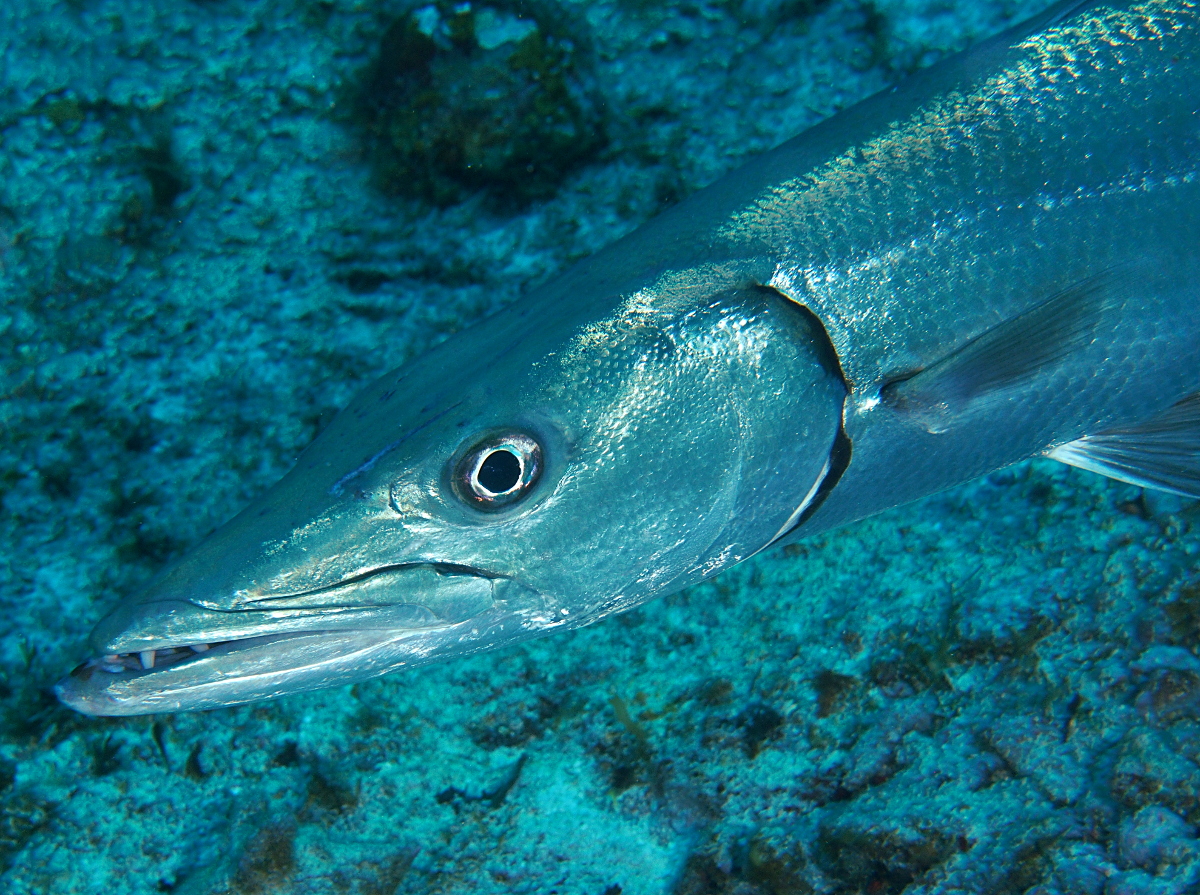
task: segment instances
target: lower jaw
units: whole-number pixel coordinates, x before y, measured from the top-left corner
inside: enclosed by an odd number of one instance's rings
[[[55,692],[63,703],[83,714],[109,716],[212,709],[365,680],[436,658],[436,650],[422,649],[421,638],[448,633],[446,628],[434,630],[323,631],[263,636],[241,641],[225,641],[197,650],[190,646],[157,650],[152,658],[136,653],[87,660],[56,685]]]

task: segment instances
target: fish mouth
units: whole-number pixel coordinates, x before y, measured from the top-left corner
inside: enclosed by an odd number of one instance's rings
[[[387,566],[309,591],[263,596],[244,601],[244,608],[216,609],[181,600],[156,599],[153,592],[120,606],[98,623],[91,640],[97,651],[55,686],[61,702],[88,715],[129,715],[214,708],[366,679],[402,667],[475,651],[509,639],[520,639],[555,620],[540,594],[505,577],[454,564],[416,563]]]

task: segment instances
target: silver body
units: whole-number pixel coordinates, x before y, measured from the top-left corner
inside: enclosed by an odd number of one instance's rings
[[[714,574],[771,544],[866,516],[1112,427],[1146,420],[1200,389],[1200,16],[1194,5],[1169,2],[1063,7],[837,116],[728,176],[514,305],[370,387],[338,417],[275,488],[103,620],[92,635],[97,656],[58,684],[60,698],[85,713],[122,714],[214,707],[350,681],[593,621]],[[545,469],[526,497],[499,512],[482,512],[456,496],[454,470],[479,439],[512,430],[540,443]],[[1067,334],[1061,351],[1036,345],[1045,320]],[[1038,309],[1049,306],[1087,319],[1086,332]]]

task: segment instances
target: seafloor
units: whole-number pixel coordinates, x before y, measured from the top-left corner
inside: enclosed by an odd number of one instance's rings
[[[270,484],[355,390],[784,137],[1039,8],[1036,0],[618,0],[430,5],[379,0],[6,0],[0,7],[0,493],[3,710],[0,720],[0,890],[6,893],[585,893],[589,895],[851,893],[1138,895],[1200,892],[1200,516],[1196,508],[1041,460],[748,562],[718,579],[590,628],[345,689],[208,713],[119,720],[86,719],[56,705],[45,688],[86,653],[85,636],[100,613]]]

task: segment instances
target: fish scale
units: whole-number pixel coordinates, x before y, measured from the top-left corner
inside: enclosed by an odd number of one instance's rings
[[[805,210],[785,224],[775,215],[738,215],[736,226],[762,231],[764,218],[781,259],[773,283],[821,316],[856,391],[847,407],[847,431],[855,445],[855,462],[806,530],[835,525],[919,497],[1107,426],[1146,418],[1200,387],[1200,281],[1196,247],[1200,245],[1200,24],[1193,4],[1149,3],[1116,10],[1097,4],[1098,15],[1030,37],[1003,51],[1000,71],[978,76],[979,87],[956,86],[919,100],[920,108],[870,141],[868,174],[848,151],[799,178],[814,184],[809,195],[791,199]],[[948,352],[1086,277],[1125,264],[1144,270],[1143,287],[1111,327],[1106,341],[1012,395],[1006,411],[933,437],[875,400],[887,381],[926,366]],[[854,222],[836,231],[810,225],[819,217]],[[885,97],[874,99],[881,121],[891,117]],[[903,460],[922,456],[937,458],[924,469]]]

